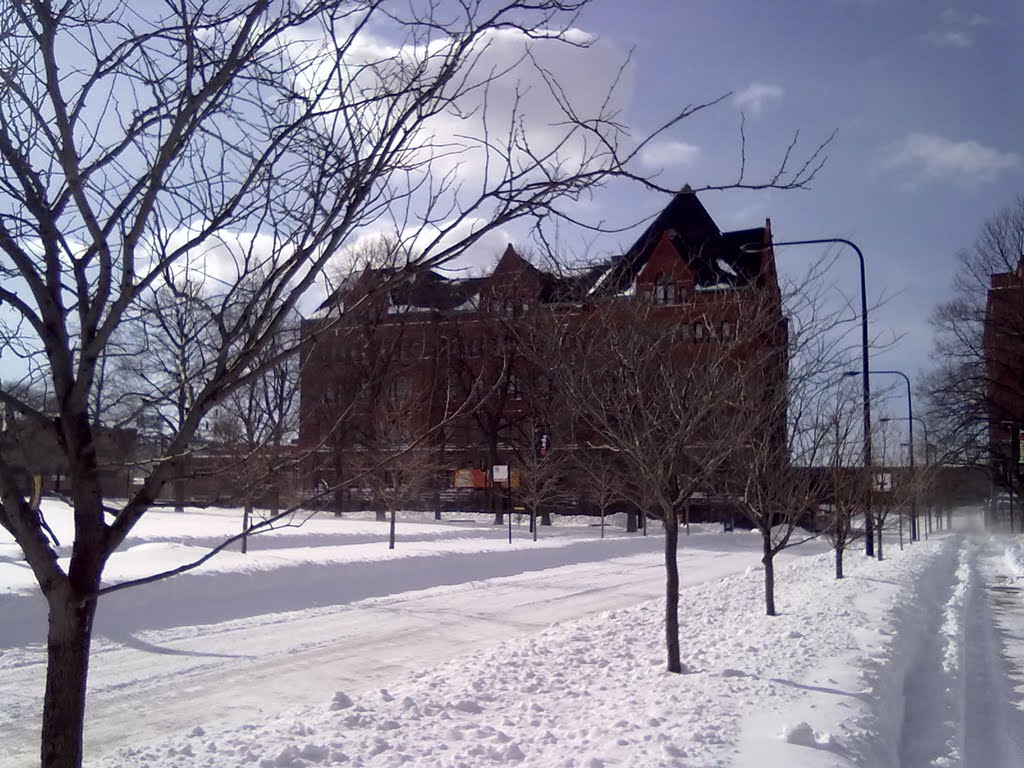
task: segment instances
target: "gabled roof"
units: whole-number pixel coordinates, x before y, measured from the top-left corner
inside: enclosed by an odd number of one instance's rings
[[[727,232],[722,232],[689,186],[685,186],[655,218],[633,244],[622,256],[612,260],[609,274],[602,279],[597,287],[601,293],[618,293],[630,287],[647,262],[662,235],[668,233],[670,242],[692,271],[698,286],[747,285],[761,273],[762,256],[759,252],[747,253],[741,247],[748,244],[760,245],[766,242],[767,230],[763,227]]]

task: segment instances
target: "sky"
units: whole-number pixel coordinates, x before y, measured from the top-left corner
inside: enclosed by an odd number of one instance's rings
[[[491,86],[486,111],[465,103],[463,114],[440,114],[431,127],[443,140],[473,134],[472,120],[488,121],[494,137],[512,116],[522,121],[532,146],[543,148],[558,140],[560,119],[533,61],[559,82],[564,97],[586,116],[601,106],[613,81],[619,85],[606,107],[636,141],[688,105],[719,101],[669,129],[638,154],[632,170],[653,176],[668,190],[734,182],[740,165],[740,125],[745,120],[747,182],[762,182],[776,168],[797,131],[794,159],[799,162],[833,134],[827,162],[807,189],[791,191],[727,191],[703,193],[701,199],[723,230],[758,227],[770,216],[776,241],[842,237],[856,242],[865,254],[872,337],[879,341],[871,366],[903,370],[914,379],[930,364],[931,334],[928,318],[936,304],[948,296],[958,251],[970,246],[984,221],[1024,193],[1024,34],[1024,4],[1016,0],[774,0],[593,0],[573,22],[567,37],[585,48],[526,38],[508,29],[491,37],[479,61],[481,77],[519,59],[529,43],[533,56]],[[598,259],[622,251],[669,200],[667,195],[616,182],[571,208],[579,218],[617,232],[568,236],[565,243],[573,258]],[[525,229],[512,225],[486,236],[467,256],[467,264],[480,270],[495,262],[509,241],[528,246]],[[856,305],[858,277],[853,253],[839,251],[829,277]],[[819,253],[816,248],[778,248],[778,266],[784,277],[796,278]],[[455,171],[469,188],[488,172],[471,150],[433,171]],[[370,27],[354,54],[372,56],[400,44],[382,27]],[[348,246],[375,234],[355,231]],[[476,224],[472,216],[456,229],[463,234]],[[315,309],[322,293],[306,302]],[[566,155],[580,145],[569,142]]]
[[[733,94],[716,107],[682,123],[663,137],[678,150],[650,158],[667,186],[718,184],[735,178],[739,160],[740,112],[745,115],[750,180],[777,162],[797,129],[805,152],[837,130],[826,164],[807,191],[709,192],[700,197],[724,230],[759,226],[770,216],[775,241],[839,237],[855,241],[865,254],[869,305],[883,304],[870,313],[871,334],[889,345],[872,356],[873,368],[898,368],[914,378],[930,364],[931,334],[928,318],[934,306],[948,296],[958,251],[970,247],[984,221],[1024,192],[1024,7],[1018,0],[963,2],[920,0],[799,0],[698,2],[694,0],[598,0],[577,23],[610,48],[633,52],[631,93],[625,106],[631,123],[640,130],[682,105]],[[618,196],[612,191],[600,204],[646,216],[657,211],[662,201],[636,192]],[[834,267],[835,282],[857,298],[856,256],[841,252]],[[815,249],[794,247],[777,251],[780,272],[798,275]]]

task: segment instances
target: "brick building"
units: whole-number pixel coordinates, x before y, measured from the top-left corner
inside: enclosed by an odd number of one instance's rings
[[[372,465],[376,447],[408,447],[408,453],[432,467],[431,494],[435,504],[442,494],[461,507],[486,508],[486,469],[496,464],[522,465],[523,451],[535,451],[543,441],[566,439],[551,427],[552,415],[544,410],[551,398],[544,372],[517,352],[516,340],[538,311],[580,315],[640,301],[652,304],[651,321],[681,324],[694,353],[731,338],[743,314],[756,304],[760,313],[767,306],[782,334],[773,334],[775,344],[784,346],[785,324],[771,243],[771,225],[723,233],[691,190],[678,194],[623,255],[571,272],[543,270],[525,260],[510,244],[489,276],[452,279],[432,270],[409,274],[388,268],[367,269],[354,275],[303,324],[303,335],[311,343],[302,363],[299,447],[317,457],[308,470],[309,484],[324,487],[343,486],[333,495],[336,508],[362,504],[360,483],[349,488],[343,480]],[[766,379],[785,377],[778,369],[764,372]],[[575,496],[568,487],[564,502],[571,505]],[[440,423],[444,425],[423,437],[425,430]]]
[[[1005,486],[1011,477],[1019,477],[1021,459],[1020,438],[1024,421],[1024,259],[1015,271],[992,274],[986,302],[983,335],[983,345],[985,365],[985,397],[987,413],[990,457],[997,482]]]

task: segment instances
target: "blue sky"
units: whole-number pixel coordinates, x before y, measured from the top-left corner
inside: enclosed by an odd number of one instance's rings
[[[899,337],[895,345],[872,360],[875,368],[901,368],[913,377],[930,363],[931,333],[927,316],[947,294],[958,251],[971,245],[983,221],[1024,191],[1024,3],[1014,0],[963,2],[920,0],[796,0],[699,2],[695,0],[598,0],[579,24],[622,52],[633,49],[633,85],[628,107],[630,122],[642,129],[682,104],[708,100],[732,90],[732,99],[674,129],[668,138],[687,145],[687,160],[665,167],[661,181],[678,186],[722,183],[736,175],[740,109],[746,114],[749,165],[764,170],[777,161],[795,129],[808,149],[838,128],[828,163],[808,191],[756,193],[736,192],[708,193],[701,198],[724,229],[760,225],[770,215],[776,240],[843,237],[856,241],[866,254],[869,301],[889,300],[871,316],[872,333]],[[661,205],[657,198],[633,194],[601,202],[643,215]],[[856,259],[840,255],[835,280],[856,296]],[[791,249],[779,253],[780,270],[799,269],[811,255]]]
[[[557,77],[567,93],[584,107],[598,105],[621,63],[633,52],[616,104],[634,136],[642,135],[685,106],[731,96],[670,130],[642,157],[638,168],[669,188],[723,184],[737,177],[741,112],[746,117],[748,181],[762,179],[774,169],[796,130],[801,132],[800,158],[835,131],[827,164],[808,190],[706,193],[701,198],[724,230],[760,226],[770,216],[776,240],[842,237],[856,241],[866,254],[869,301],[888,300],[872,314],[872,334],[896,342],[873,359],[875,368],[900,368],[915,378],[928,365],[932,334],[927,320],[934,306],[948,295],[957,252],[971,244],[984,220],[1024,192],[1024,4],[1018,0],[975,2],[943,0],[594,0],[576,21],[575,41],[596,35],[594,46],[584,51],[537,41],[536,58]],[[551,141],[560,115],[547,106],[535,71],[526,66],[493,86],[486,120],[507,118],[519,86],[535,89],[519,103],[533,142]],[[586,219],[621,225],[654,216],[667,202],[667,197],[614,184],[577,209]],[[497,259],[508,241],[520,242],[525,232],[512,225],[485,237],[466,261],[479,267]],[[500,33],[490,38],[484,64],[499,69],[522,57],[525,37]],[[631,243],[636,232],[586,236],[575,256],[604,257]],[[834,280],[854,300],[857,293],[856,259],[843,253],[834,267]],[[778,252],[780,270],[797,276],[817,252],[792,248]],[[464,115],[440,115],[435,129],[446,137],[474,132]],[[469,153],[459,159],[458,175],[472,189],[482,167]],[[384,27],[368,32],[368,50],[378,50],[374,31],[388,37]],[[373,232],[355,232],[349,247]]]

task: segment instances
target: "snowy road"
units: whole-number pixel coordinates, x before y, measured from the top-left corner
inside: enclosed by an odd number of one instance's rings
[[[132,631],[125,616],[111,622],[112,631],[98,633],[91,671],[86,734],[87,754],[96,758],[120,746],[143,743],[202,727],[240,725],[293,706],[327,704],[336,690],[355,692],[384,687],[441,662],[480,651],[510,638],[534,633],[555,622],[574,619],[659,597],[663,591],[660,536],[612,541],[599,550],[587,545],[590,561],[550,568],[551,554],[519,552],[519,575],[487,578],[478,565],[493,560],[495,573],[507,572],[503,558],[476,559],[464,582],[284,613],[262,613],[224,622]],[[5,748],[0,766],[29,766],[36,760],[39,702],[43,676],[41,648],[10,649],[0,660],[0,689],[5,700],[0,726]],[[749,569],[757,560],[755,537],[698,536],[685,543],[682,559],[683,585],[699,583]],[[793,557],[822,551],[818,545],[797,549]],[[583,557],[569,546],[563,556],[570,561]],[[614,557],[614,553],[641,549],[646,553]],[[168,605],[168,612],[181,615],[183,607]],[[152,626],[152,620],[140,615],[142,626]]]

